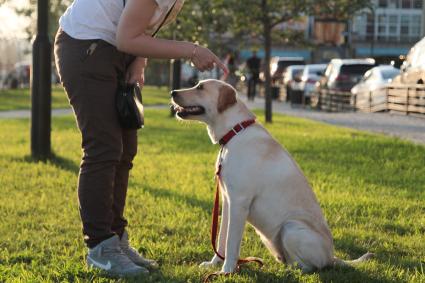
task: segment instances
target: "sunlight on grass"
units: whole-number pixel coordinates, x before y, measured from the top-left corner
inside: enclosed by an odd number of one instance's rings
[[[349,130],[296,118],[275,115],[274,124],[267,126],[272,133],[291,153],[305,172],[315,191],[334,235],[336,255],[345,259],[354,259],[367,251],[376,252],[376,259],[355,268],[332,269],[307,275],[274,262],[251,227],[246,230],[242,247],[242,255],[253,255],[265,258],[265,267],[260,270],[253,266],[245,268],[241,274],[226,278],[220,278],[217,282],[424,282],[425,218],[425,147],[387,137]],[[72,117],[53,118],[52,144],[56,157],[47,163],[36,162],[29,158],[29,120],[0,120],[0,184],[2,192],[0,201],[0,282],[107,282],[112,281],[84,267],[85,249],[82,242],[76,191],[76,185],[80,154],[80,138]],[[209,239],[210,212],[212,207],[214,163],[218,147],[211,144],[204,127],[200,124],[179,123],[168,117],[168,110],[147,110],[146,115],[146,128],[139,132],[139,151],[132,174],[126,211],[130,224],[129,229],[133,244],[147,255],[159,260],[162,268],[145,278],[137,278],[137,282],[199,282],[205,273],[196,266],[212,256]]]
[[[19,110],[30,109],[31,102],[30,89],[18,89],[16,90],[0,90],[0,111],[15,110]],[[153,105],[168,104],[170,98],[168,88],[164,87],[145,86],[143,90],[143,101],[144,105]],[[69,104],[68,99],[62,87],[60,85],[52,87],[52,109],[69,108]]]

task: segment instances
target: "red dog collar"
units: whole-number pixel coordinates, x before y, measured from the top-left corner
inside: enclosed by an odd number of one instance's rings
[[[255,123],[255,120],[253,119],[251,120],[247,120],[237,124],[226,134],[219,140],[219,144],[222,146],[226,145],[230,140],[240,132],[246,128],[250,126]]]

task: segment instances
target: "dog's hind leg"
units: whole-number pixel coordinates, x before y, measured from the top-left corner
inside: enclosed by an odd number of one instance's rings
[[[284,250],[285,258],[288,264],[301,268],[303,272],[309,273],[327,266],[333,262],[333,248],[332,243],[322,235],[302,221],[292,220],[284,224],[281,235],[282,239],[282,245]]]
[[[363,255],[359,258],[354,260],[343,260],[336,257],[335,257],[333,262],[334,266],[341,266],[343,267],[355,265],[369,260],[373,258],[374,258],[375,254],[368,252],[367,253]]]
[[[218,242],[218,250],[219,254],[225,257],[226,242],[227,236],[228,224],[229,216],[228,218],[229,210],[229,206],[227,197],[225,193],[222,193],[222,212],[220,228]],[[216,265],[223,262],[223,260],[215,254],[214,254],[213,258],[209,261],[202,262],[199,267],[205,267],[205,268]]]

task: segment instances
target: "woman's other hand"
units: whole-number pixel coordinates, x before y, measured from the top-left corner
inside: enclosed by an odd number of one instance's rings
[[[144,71],[147,64],[147,58],[137,57],[130,65],[127,70],[126,75],[126,82],[129,83],[139,83],[140,86],[143,86],[145,81],[144,75]]]
[[[211,51],[207,48],[201,46],[195,45],[194,45],[190,59],[191,61],[198,70],[202,71],[211,70],[216,66],[221,69],[224,73],[226,76],[229,72],[230,71],[228,69],[222,61]]]

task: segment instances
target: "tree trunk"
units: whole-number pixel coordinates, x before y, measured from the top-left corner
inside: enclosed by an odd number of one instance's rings
[[[271,35],[271,27],[270,20],[268,16],[268,9],[267,0],[262,0],[263,20],[264,44],[265,56],[264,63],[265,85],[265,120],[268,124],[272,122],[272,103],[271,82],[270,66],[271,54],[271,46],[272,42]]]

